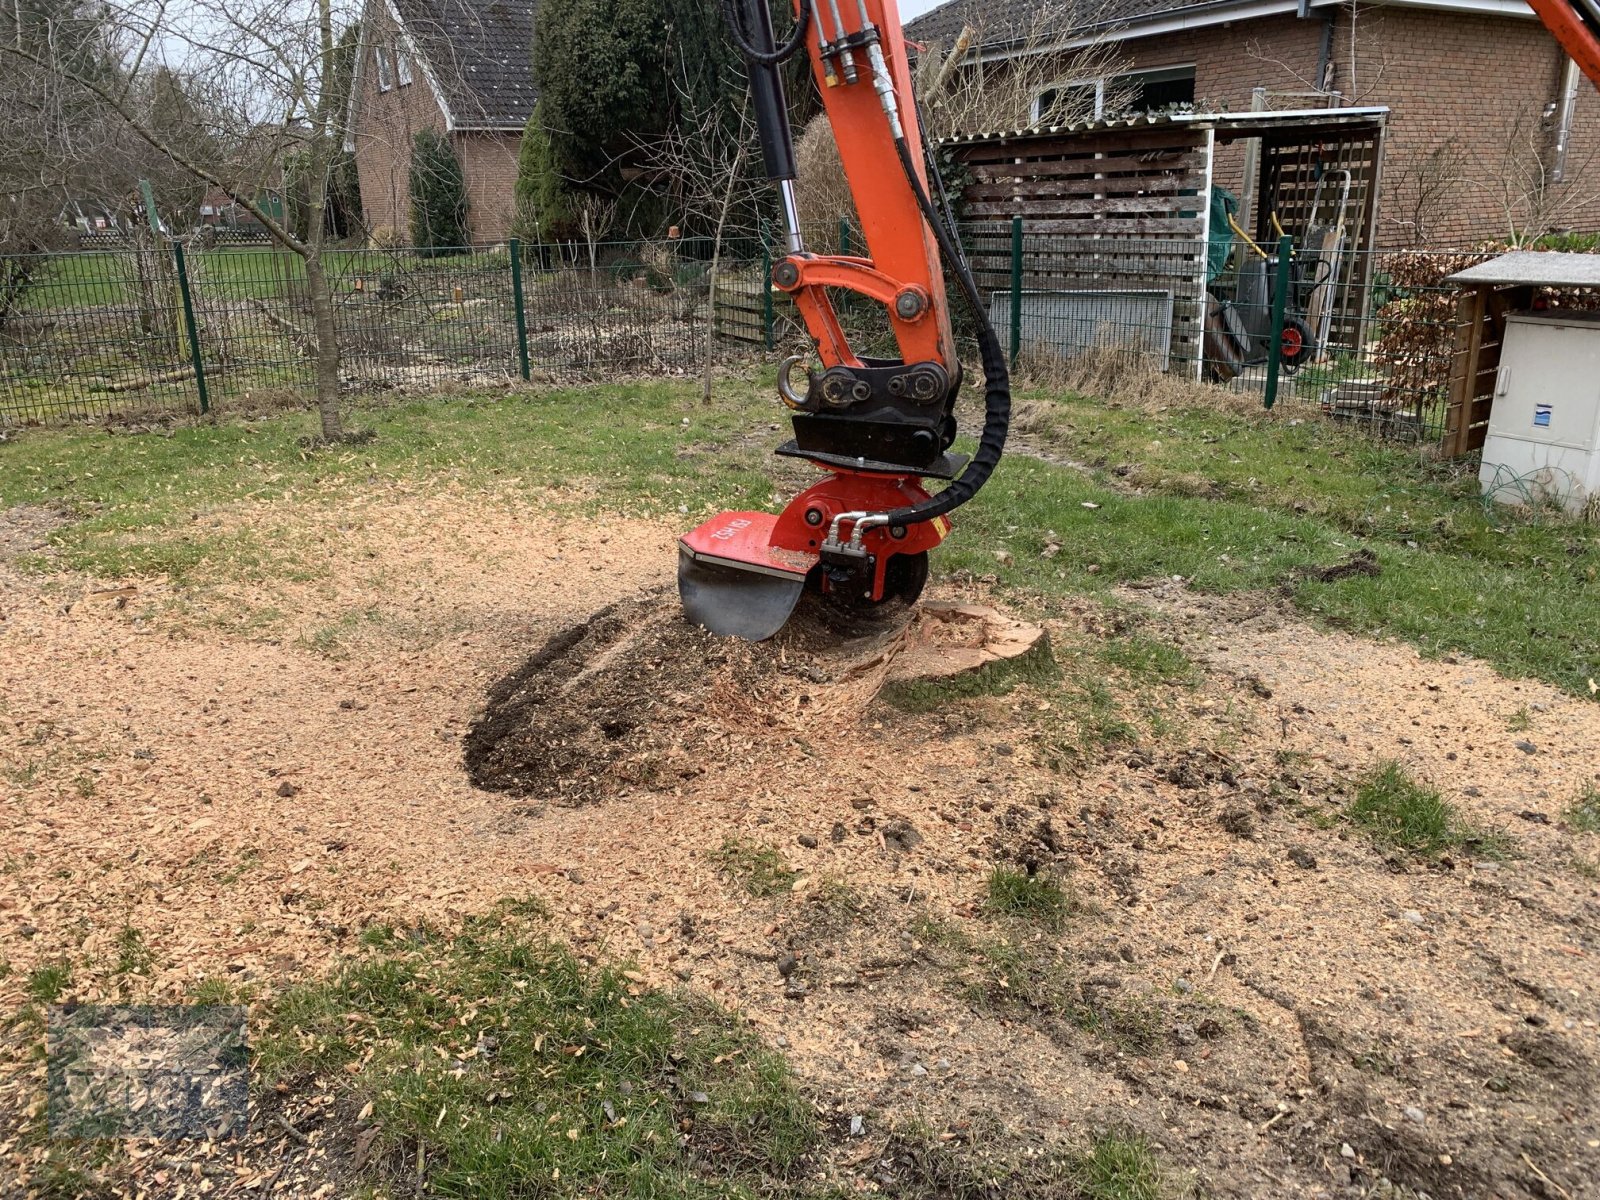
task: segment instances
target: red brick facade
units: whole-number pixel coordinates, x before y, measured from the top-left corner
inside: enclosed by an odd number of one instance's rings
[[[398,55],[405,53],[387,13],[376,4],[367,7],[357,89],[351,116],[351,131],[367,228],[375,239],[409,245],[409,180],[411,149],[415,133],[428,128],[445,133],[449,123],[422,64],[408,57],[411,82],[406,84]],[[453,130],[446,135],[462,167],[468,195],[468,229],[475,244],[503,241],[513,233],[514,197],[520,130],[493,131]],[[377,54],[388,53],[392,68],[380,75]]]
[[[1563,55],[1553,37],[1535,20],[1388,7],[1363,8],[1357,15],[1353,73],[1350,10],[1341,6],[1333,20],[1331,85],[1345,103],[1391,107],[1379,211],[1379,233],[1382,245],[1447,245],[1508,236],[1513,229],[1600,231],[1600,93],[1581,77],[1564,181],[1549,181],[1554,154],[1554,122],[1543,117],[1548,106],[1558,105]],[[1122,50],[1138,70],[1194,64],[1196,104],[1224,111],[1248,111],[1256,86],[1274,93],[1315,91],[1324,35],[1322,9],[1312,19],[1276,16],[1124,41]],[[1235,145],[1219,152],[1217,182],[1236,191],[1242,180],[1243,147]],[[1320,107],[1319,101],[1272,94],[1269,108]]]

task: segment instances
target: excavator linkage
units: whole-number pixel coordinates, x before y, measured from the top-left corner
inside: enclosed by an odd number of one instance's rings
[[[807,587],[822,593],[835,610],[873,612],[892,600],[914,602],[927,576],[927,555],[950,531],[948,513],[978,490],[1000,457],[1009,407],[1004,361],[947,221],[930,200],[930,180],[896,0],[795,0],[795,24],[783,47],[776,46],[766,0],[723,0],[731,32],[750,64],[752,92],[766,171],[782,197],[787,253],[775,263],[769,285],[790,295],[814,342],[814,355],[784,361],[778,387],[790,413],[795,437],[777,452],[806,459],[826,474],[778,513],[722,512],[680,539],[679,590],[687,616],[714,633],[761,641],[779,631]],[[794,148],[777,64],[803,47],[808,54],[860,220],[868,255],[819,255],[805,250],[793,193]],[[957,432],[953,409],[962,378],[945,292],[945,266],[954,269],[978,315],[988,394],[983,441],[971,463],[949,453]],[[854,352],[832,296],[844,291],[883,307],[899,356],[869,359]],[[954,481],[935,496],[922,487],[929,478]],[[804,385],[793,381],[794,367],[805,363]]]

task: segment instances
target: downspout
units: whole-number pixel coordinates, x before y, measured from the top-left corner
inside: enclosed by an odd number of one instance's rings
[[[1336,17],[1334,10],[1324,10],[1323,15],[1323,23],[1317,67],[1314,82],[1316,88],[1330,95],[1335,95],[1331,86],[1332,63],[1331,59]]]
[[[1577,64],[1570,56],[1565,56],[1558,95],[1552,167],[1550,173],[1550,182],[1557,183],[1564,181],[1566,159],[1573,128],[1575,108],[1579,87],[1579,72]]]

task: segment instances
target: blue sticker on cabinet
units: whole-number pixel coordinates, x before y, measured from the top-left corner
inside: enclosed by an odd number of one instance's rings
[[[1551,426],[1552,404],[1536,404],[1533,423],[1535,427],[1547,427]]]

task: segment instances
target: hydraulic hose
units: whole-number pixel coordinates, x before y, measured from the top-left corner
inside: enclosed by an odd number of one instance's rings
[[[770,52],[763,51],[748,40],[737,0],[722,0],[722,9],[736,46],[742,55],[751,62],[763,66],[775,66],[789,59],[802,45],[809,28],[811,17],[811,0],[799,0],[796,21],[789,38]]]
[[[1011,408],[1009,373],[997,333],[990,322],[975,281],[961,248],[933,205],[917,173],[905,137],[895,138],[896,151],[907,181],[948,265],[959,283],[978,323],[977,339],[985,380],[985,420],[977,451],[962,473],[944,489],[919,504],[886,513],[888,525],[909,525],[937,518],[965,504],[984,486],[1002,457],[1009,427]]]

